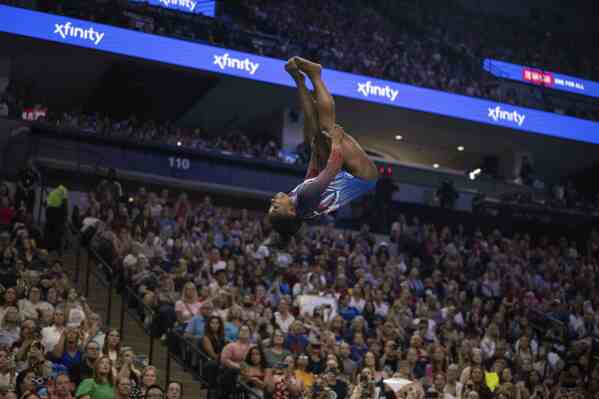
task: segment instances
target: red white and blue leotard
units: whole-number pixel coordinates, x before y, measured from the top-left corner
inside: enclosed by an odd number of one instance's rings
[[[343,158],[339,150],[333,147],[325,168],[320,173],[313,167],[309,168],[305,180],[291,191],[289,195],[295,204],[297,215],[303,219],[309,219],[324,215],[334,211],[356,199],[374,188],[377,180],[367,180],[354,176],[346,171],[342,170]]]

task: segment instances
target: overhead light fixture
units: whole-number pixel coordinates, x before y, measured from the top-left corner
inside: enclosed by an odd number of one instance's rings
[[[177,141],[177,146],[182,146],[182,142],[181,141]]]
[[[436,169],[437,169],[441,166],[437,163],[436,163],[432,165],[434,166],[433,167]]]
[[[465,147],[464,149],[464,146],[459,146],[458,145],[457,150],[461,152],[464,151]]]
[[[395,138],[398,142],[399,141],[403,140],[403,136],[401,135],[396,135]]]

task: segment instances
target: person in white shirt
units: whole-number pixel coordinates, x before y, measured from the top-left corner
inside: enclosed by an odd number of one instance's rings
[[[64,309],[63,307],[59,307],[54,311],[53,320],[53,325],[43,328],[41,332],[42,338],[42,342],[44,349],[46,353],[51,352],[60,339],[61,335],[65,329],[66,321]]]
[[[376,289],[375,292],[374,304],[375,308],[375,314],[380,316],[386,318],[389,311],[389,307],[388,303],[384,300],[384,292],[380,289]]]
[[[352,293],[350,299],[349,305],[350,307],[354,307],[360,311],[360,313],[362,313],[364,309],[366,302],[364,298],[363,290],[360,286],[356,286],[352,289]]]
[[[275,322],[284,333],[287,334],[291,325],[295,320],[294,316],[289,312],[289,303],[287,299],[283,298],[280,302],[279,306],[279,310],[274,314]]]
[[[491,323],[487,329],[486,334],[481,342],[481,348],[484,359],[490,359],[495,355],[496,343],[499,336],[499,331],[497,326],[495,323]]]
[[[53,305],[41,300],[41,289],[36,286],[30,288],[27,299],[21,299],[18,303],[19,311],[23,319],[31,319],[38,320],[44,312],[48,312],[54,309]]]
[[[447,370],[447,380],[445,385],[443,389],[444,399],[458,399],[462,398],[462,396],[464,385],[458,380],[459,372],[459,368],[457,364],[450,364]]]

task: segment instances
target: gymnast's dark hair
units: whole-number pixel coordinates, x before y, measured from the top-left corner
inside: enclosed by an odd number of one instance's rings
[[[302,225],[302,219],[296,215],[282,214],[277,214],[275,215],[270,215],[270,222],[273,228],[278,234],[278,239],[275,240],[275,246],[281,248],[285,248],[289,243],[293,237],[300,229]]]

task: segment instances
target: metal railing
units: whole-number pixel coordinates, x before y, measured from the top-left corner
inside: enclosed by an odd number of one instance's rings
[[[121,303],[118,329],[122,340],[126,339],[125,319],[127,315],[139,323],[148,336],[149,343],[148,358],[148,363],[154,365],[154,350],[156,337],[145,327],[145,318],[149,316],[152,320],[157,315],[156,311],[145,303],[142,297],[126,284],[114,285],[120,276],[115,271],[100,255],[97,251],[88,246],[84,247],[78,239],[76,258],[75,283],[78,284],[81,277],[83,278],[85,296],[88,297],[90,292],[90,281],[92,274],[103,285],[107,288],[106,311],[106,325],[110,326],[113,307],[112,295],[116,288],[121,291]],[[166,340],[165,381],[170,381],[172,361],[179,363],[185,372],[189,372],[209,390],[209,395],[216,390],[215,381],[209,381],[210,377],[206,375],[209,365],[219,367],[217,362],[210,358],[200,347],[197,340],[185,337],[182,332],[176,330],[170,325],[166,334]],[[235,378],[235,385],[228,391],[230,399],[262,399],[262,397],[243,382]],[[83,271],[82,253],[83,249],[87,253],[85,265],[85,275],[81,275]],[[217,370],[216,375],[221,373]]]

